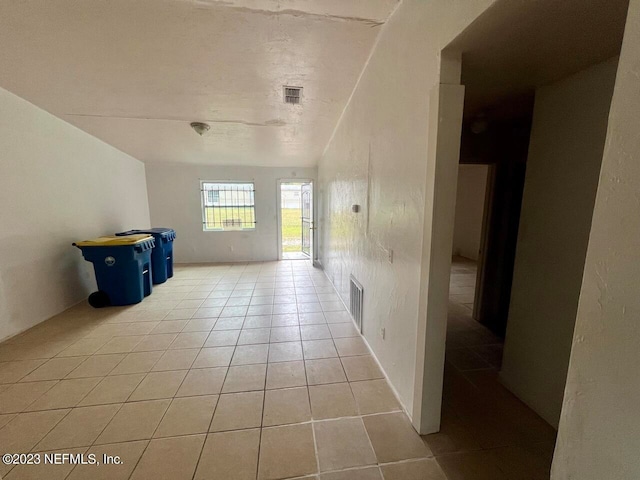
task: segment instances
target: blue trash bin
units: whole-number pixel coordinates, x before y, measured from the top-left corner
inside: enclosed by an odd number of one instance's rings
[[[132,230],[115,234],[118,236],[124,236],[145,234],[154,236],[155,246],[151,254],[152,270],[152,278],[154,284],[160,284],[165,283],[167,279],[173,277],[173,242],[176,238],[176,234],[175,230],[168,228],[153,228],[146,230]]]
[[[108,236],[80,242],[72,244],[81,249],[84,259],[93,263],[99,291],[92,294],[89,298],[89,303],[96,308],[112,305],[128,305],[138,303],[152,292],[152,276],[151,253],[155,242],[153,237],[149,235],[133,235],[128,237]]]

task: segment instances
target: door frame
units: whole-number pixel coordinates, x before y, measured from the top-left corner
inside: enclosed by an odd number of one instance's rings
[[[277,232],[277,260],[283,260],[282,243],[282,226],[281,191],[281,185],[289,183],[307,183],[311,184],[312,200],[311,204],[312,212],[312,233],[311,238],[312,242],[311,249],[311,255],[308,260],[312,262],[312,265],[315,265],[317,258],[317,218],[316,214],[317,210],[316,193],[316,180],[311,178],[297,178],[282,178],[277,180],[276,197]]]
[[[460,84],[462,61],[461,53],[442,50],[439,84],[431,88],[429,100],[428,136],[429,140],[426,158],[426,188],[422,252],[420,268],[420,297],[419,301],[415,367],[411,419],[414,428],[421,434],[437,433],[440,429],[445,355],[445,350],[454,223],[464,103],[465,87]]]
[[[300,188],[301,196],[301,225],[302,229],[301,234],[301,252],[306,255],[313,261],[314,240],[313,235],[315,228],[313,221],[313,183],[303,183]]]
[[[487,179],[485,191],[485,196],[483,208],[483,215],[481,231],[480,248],[477,263],[477,267],[476,280],[474,294],[474,301],[472,315],[473,319],[478,320],[479,312],[481,311],[482,297],[481,293],[485,287],[484,282],[484,270],[487,260],[487,249],[491,216],[494,199],[494,190],[496,178],[496,164],[484,164],[488,166]]]

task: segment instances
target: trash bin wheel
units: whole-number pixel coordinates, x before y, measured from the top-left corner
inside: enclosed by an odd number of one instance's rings
[[[88,301],[91,306],[95,308],[102,308],[110,305],[110,300],[108,295],[103,291],[98,291],[93,293],[89,296]]]

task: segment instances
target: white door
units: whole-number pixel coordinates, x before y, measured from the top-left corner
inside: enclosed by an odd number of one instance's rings
[[[302,245],[302,253],[311,259],[313,258],[313,213],[312,184],[308,183],[302,185],[301,199],[302,209],[301,208],[302,215],[301,219],[302,225],[301,241]]]

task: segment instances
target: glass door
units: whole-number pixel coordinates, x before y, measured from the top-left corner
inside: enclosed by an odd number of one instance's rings
[[[313,233],[312,184],[307,183],[302,185],[301,201],[302,207],[302,215],[301,219],[302,225],[301,241],[302,245],[302,253],[306,255],[307,257],[312,258],[312,246],[313,242],[312,237]]]

